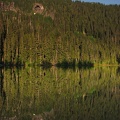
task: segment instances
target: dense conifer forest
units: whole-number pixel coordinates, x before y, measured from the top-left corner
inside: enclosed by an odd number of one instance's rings
[[[26,65],[24,66],[33,65],[39,65],[43,64],[49,65],[53,65],[57,64],[59,66],[61,63],[67,65],[79,65],[86,64],[84,65],[101,64],[116,65],[120,64],[120,5],[105,5],[98,3],[88,3],[77,1],[74,2],[70,0],[26,0],[22,1],[18,0],[3,0],[5,1],[0,0],[0,63],[8,66],[13,65]],[[39,10],[42,9],[42,11]]]

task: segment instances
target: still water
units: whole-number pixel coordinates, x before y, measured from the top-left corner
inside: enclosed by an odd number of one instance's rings
[[[120,68],[114,67],[100,67],[98,68],[74,70],[70,69],[64,70],[53,67],[53,68],[45,70],[41,68],[11,69],[5,69],[0,70],[0,120],[120,120]]]

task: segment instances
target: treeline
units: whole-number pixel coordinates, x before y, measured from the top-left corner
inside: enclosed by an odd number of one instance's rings
[[[19,7],[19,11],[17,13],[10,11],[0,11],[0,54],[1,59],[0,61],[6,65],[34,65],[41,64],[46,62],[50,63],[54,65],[58,63],[64,63],[65,60],[68,63],[72,63],[72,60],[79,64],[83,63],[106,64],[120,64],[120,50],[119,52],[120,44],[120,32],[119,34],[120,28],[120,5],[107,5],[107,6],[97,3],[95,3],[73,2],[70,0],[37,0],[36,2],[42,3],[45,8],[45,12],[51,10],[49,11],[53,11],[54,19],[50,17],[46,17],[43,15],[37,14],[33,14],[32,8],[35,2],[34,0],[26,0],[22,1],[10,0],[3,1],[7,3],[11,2],[15,2],[15,7]]]

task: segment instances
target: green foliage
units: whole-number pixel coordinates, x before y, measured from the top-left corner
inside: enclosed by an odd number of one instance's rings
[[[95,41],[95,38],[92,36],[88,36],[91,41]]]
[[[22,65],[23,64],[41,64],[44,60],[53,65],[60,63],[65,63],[62,61],[66,61],[68,63],[75,60],[76,64],[80,61],[85,63],[86,66],[86,61],[90,61],[90,63],[94,64],[120,64],[119,60],[120,50],[119,52],[120,44],[119,34],[120,28],[120,18],[119,20],[120,14],[120,5],[105,5],[94,3],[95,4],[81,2],[77,1],[73,2],[70,0],[36,0],[38,1],[30,0],[20,1],[16,0],[12,0],[15,3],[15,7],[20,9],[17,13],[10,11],[1,11],[0,14],[0,49],[0,62],[3,63],[6,61],[15,65],[18,63]],[[42,3],[45,8],[45,12],[43,15],[39,14],[34,15],[32,9],[35,2]],[[54,19],[49,16],[50,14],[54,15]],[[11,0],[4,0],[8,4]]]

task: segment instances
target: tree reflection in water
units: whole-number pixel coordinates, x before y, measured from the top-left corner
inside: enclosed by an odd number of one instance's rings
[[[24,120],[80,120],[91,120],[95,119],[100,120],[119,120],[120,118],[119,114],[120,110],[120,77],[118,74],[118,68],[113,67],[93,68],[88,70],[86,69],[75,70],[69,69],[65,70],[54,68],[44,70],[40,68],[30,68],[18,70],[19,69],[10,69],[4,70],[4,77],[5,78],[1,77],[1,88],[0,90],[2,101],[6,101],[1,103],[1,110],[1,119]]]
[[[4,106],[6,98],[6,94],[4,90],[3,83],[4,85],[4,80],[3,71],[4,70],[0,69],[0,116],[2,116],[2,111],[4,110]]]

